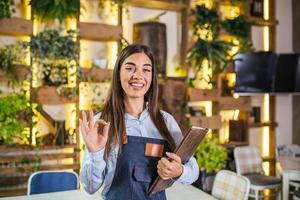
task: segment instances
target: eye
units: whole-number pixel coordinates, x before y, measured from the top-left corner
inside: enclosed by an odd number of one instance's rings
[[[124,68],[128,71],[133,71],[134,69],[134,67],[128,66],[127,66]]]
[[[148,73],[152,72],[152,69],[150,69],[144,68],[143,71]]]

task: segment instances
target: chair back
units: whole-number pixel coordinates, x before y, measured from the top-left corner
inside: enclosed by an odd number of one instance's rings
[[[70,190],[74,190],[79,188],[78,176],[75,172],[69,171],[41,171],[33,173],[29,178],[28,183],[27,195],[44,193],[55,192]]]
[[[256,147],[252,146],[244,146],[242,147],[236,147],[234,150],[234,158],[235,160],[237,173],[241,175],[245,174],[258,173],[262,173],[262,159],[260,155],[259,151]]]
[[[245,177],[237,174],[231,171],[226,170],[222,170],[217,173],[217,174],[215,178],[214,185],[213,183],[212,196],[213,196],[220,200],[233,200],[231,199],[240,200],[247,200],[248,198],[250,188],[250,184],[249,180]]]

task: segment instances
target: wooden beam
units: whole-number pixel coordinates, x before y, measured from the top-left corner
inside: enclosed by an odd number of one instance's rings
[[[130,6],[137,7],[153,9],[167,10],[174,11],[180,11],[189,6],[183,3],[176,3],[163,1],[153,0],[149,0],[145,1],[141,0],[131,0],[126,3]]]
[[[254,17],[250,17],[249,20],[250,23],[255,26],[275,26],[279,23],[278,22],[277,20],[271,20],[273,19],[267,20],[265,20],[260,18]]]
[[[99,41],[117,41],[120,39],[121,39],[122,30],[122,26],[117,26],[105,24],[98,23],[80,22],[78,23],[79,33],[79,38],[81,39]]]
[[[219,89],[201,89],[191,88],[189,91],[190,96],[189,94],[190,101],[218,101],[221,95],[221,90]]]
[[[249,97],[241,97],[237,98],[229,97],[221,97],[219,100],[220,111],[221,110],[234,110],[247,111],[251,111],[251,98]]]
[[[37,155],[35,154],[31,154],[33,155],[19,156],[21,155],[5,156],[0,156],[0,163],[4,163],[11,162],[16,161],[14,162],[19,162],[25,159],[29,161],[33,161],[35,160]],[[50,154],[42,154],[38,156],[40,156],[42,161],[49,160],[58,160],[68,158],[74,158],[76,155],[76,153],[52,153]]]
[[[72,170],[80,169],[80,165],[79,163],[71,164],[59,164],[55,163],[57,164],[41,164],[40,166],[40,170],[57,170],[74,169]],[[30,172],[32,172],[32,166],[28,165],[29,164],[25,164],[17,168],[16,167],[6,168],[2,168],[0,173],[0,177],[2,175],[13,174],[19,172],[25,173]]]
[[[0,20],[0,34],[11,35],[27,35],[29,36],[33,34],[33,22],[30,20],[28,20],[20,18],[12,17],[13,18],[4,19]]]
[[[94,67],[86,69],[87,68],[82,68],[82,69],[84,76],[84,80],[89,80],[93,82],[100,82],[106,80],[104,79],[112,78],[113,74],[113,70],[107,69],[101,69]]]
[[[191,126],[192,125],[199,126],[215,130],[218,129],[220,129],[222,126],[221,116],[217,115],[215,116],[208,117],[202,116],[193,116],[189,118]]]
[[[43,87],[36,88],[32,88],[31,91],[32,102],[37,102],[42,104],[53,105],[57,105],[71,103],[75,103],[77,100],[77,98],[75,97],[71,99],[66,98],[68,97],[60,96],[57,92],[57,87],[47,86],[41,86]]]

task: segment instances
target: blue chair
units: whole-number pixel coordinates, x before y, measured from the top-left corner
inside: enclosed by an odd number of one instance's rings
[[[75,190],[79,188],[79,185],[78,176],[75,172],[69,171],[41,171],[33,173],[29,178],[28,183],[27,195],[46,193],[52,192],[56,192],[70,190]]]

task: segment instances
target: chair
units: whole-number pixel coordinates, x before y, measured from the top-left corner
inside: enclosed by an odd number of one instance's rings
[[[54,192],[79,189],[79,185],[78,176],[75,172],[69,171],[41,171],[33,173],[29,178],[28,183],[27,195],[37,194],[44,193]]]
[[[300,190],[299,190],[295,192],[294,192],[293,196],[293,200],[300,200]]]
[[[265,196],[262,192],[266,189],[270,189],[276,192],[267,196],[273,196],[277,194],[280,200],[281,179],[273,176],[267,176],[263,175],[262,170],[262,159],[260,155],[259,151],[256,147],[250,146],[245,146],[243,147],[236,147],[234,150],[234,157],[236,165],[237,173],[246,176],[250,181],[250,190],[249,197],[253,197],[257,200]]]
[[[300,157],[300,145],[293,144],[291,145],[281,145],[277,146],[276,150],[277,156],[283,156],[295,158]],[[289,183],[290,186],[296,191],[300,189],[300,180],[290,180]],[[293,191],[290,191],[291,194],[293,194]]]
[[[245,177],[237,174],[231,171],[226,170],[222,170],[217,173],[217,174],[215,178],[214,185],[213,183],[212,196],[213,196],[220,200],[233,200],[231,199],[238,200],[247,200],[249,194],[250,184],[249,180]]]

